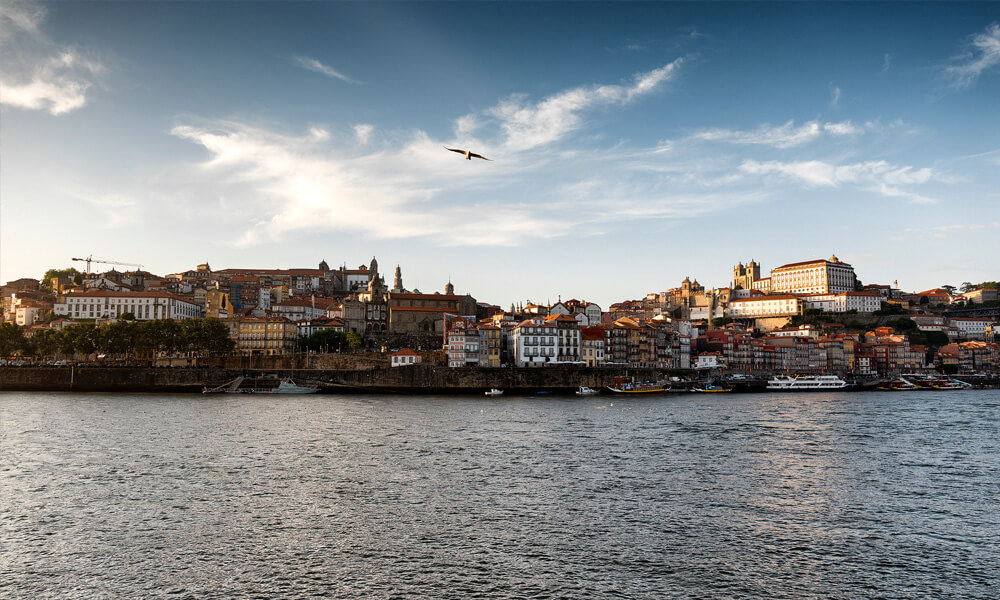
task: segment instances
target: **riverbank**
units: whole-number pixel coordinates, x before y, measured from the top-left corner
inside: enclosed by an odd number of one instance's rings
[[[220,386],[238,377],[292,378],[298,382],[316,386],[324,393],[479,394],[495,387],[511,394],[529,394],[544,392],[571,394],[581,386],[602,389],[614,385],[618,378],[629,377],[637,381],[658,381],[684,374],[676,371],[648,369],[565,367],[537,368],[453,368],[417,365],[411,367],[344,370],[310,369],[255,370],[203,367],[120,367],[90,366],[0,367],[0,391],[200,393],[204,389]],[[756,379],[728,383],[738,392],[765,391],[766,380]],[[1000,377],[974,378],[958,377],[979,387],[1000,388]],[[870,382],[866,387],[875,388],[875,382]]]
[[[167,368],[147,367],[0,367],[0,391],[154,392],[175,393],[199,393],[206,387],[217,387],[238,377],[291,377],[297,381],[320,387],[322,392],[351,393],[385,392],[394,393],[480,393],[485,389],[498,388],[513,393],[530,393],[545,391],[570,393],[582,386],[601,388],[612,385],[617,377],[628,376],[641,381],[662,379],[673,375],[671,371],[648,369],[595,368],[550,368],[542,369],[468,368],[458,369],[419,365],[410,367],[342,370],[306,369],[289,369],[258,371],[239,369],[200,367]]]

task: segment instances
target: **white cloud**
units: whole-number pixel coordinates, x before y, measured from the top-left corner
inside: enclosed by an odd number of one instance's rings
[[[950,80],[953,87],[958,90],[968,89],[974,86],[982,73],[1000,64],[1000,25],[992,23],[982,32],[972,36],[964,53],[953,60],[953,64],[944,69],[944,76]]]
[[[14,35],[18,30],[35,35],[39,34],[39,26],[45,18],[45,9],[39,4],[35,2],[19,0],[0,0],[0,40]]]
[[[373,126],[369,124],[358,124],[353,127],[357,139],[362,145],[366,145],[370,142],[371,136],[374,130]]]
[[[237,243],[247,245],[280,239],[291,232],[341,231],[381,238],[425,238],[439,245],[511,245],[567,235],[594,235],[611,223],[640,219],[684,219],[721,211],[741,203],[760,200],[765,195],[757,191],[733,189],[745,176],[741,173],[717,172],[718,163],[702,160],[687,163],[644,149],[636,150],[551,146],[582,122],[544,134],[546,145],[526,145],[527,139],[538,140],[533,134],[511,134],[508,121],[468,115],[455,121],[462,142],[497,160],[493,162],[466,161],[441,147],[458,145],[457,140],[438,140],[419,130],[405,135],[383,133],[380,146],[371,146],[372,125],[355,125],[355,135],[362,144],[348,144],[315,127],[299,137],[231,121],[177,125],[171,134],[204,147],[209,154],[194,173],[208,196],[244,198],[251,214],[264,215],[246,229]],[[578,117],[583,108],[605,105],[624,105],[666,81],[670,67],[638,75],[631,85],[578,89],[550,97],[537,106],[529,127],[540,126],[541,114]],[[493,156],[493,151],[510,150],[512,143],[523,151]]]
[[[831,99],[829,104],[831,108],[835,108],[839,106],[839,102],[841,97],[841,88],[834,86],[831,91]]]
[[[329,66],[324,64],[317,60],[312,58],[300,56],[295,56],[294,60],[300,67],[309,70],[350,83],[355,84],[359,82],[341,73]]]
[[[4,104],[27,110],[45,110],[54,115],[61,115],[84,106],[87,101],[86,93],[92,84],[85,75],[99,72],[104,69],[98,64],[81,59],[71,52],[64,52],[37,65],[29,81],[22,83],[12,83],[5,78],[0,83],[3,89],[2,100]]]
[[[882,74],[883,73],[890,71],[892,59],[892,55],[887,52],[884,56],[883,64],[881,70]]]
[[[497,120],[504,135],[503,146],[512,151],[522,151],[550,144],[562,138],[581,127],[585,111],[604,106],[626,104],[641,96],[649,94],[673,77],[684,59],[678,59],[657,69],[636,75],[630,85],[601,85],[575,88],[553,95],[534,104],[528,103],[523,95],[512,96],[487,111],[487,115]]]
[[[789,121],[783,125],[764,124],[753,130],[743,131],[717,128],[698,131],[690,136],[691,139],[706,141],[721,141],[742,145],[764,145],[784,149],[802,145],[816,140],[825,135],[838,136],[859,135],[878,127],[873,123],[856,125],[849,121],[834,123],[823,123],[816,121],[809,121],[797,127],[793,121]]]
[[[94,76],[104,71],[104,66],[95,60],[85,58],[79,50],[59,46],[50,41],[41,33],[40,28],[45,16],[44,10],[36,3],[4,0],[0,5],[0,45],[4,50],[4,60],[0,68],[0,101],[6,105],[27,110],[44,110],[53,115],[62,115],[84,106],[87,101],[87,91],[94,83]],[[15,52],[8,52],[7,48],[16,48]]]
[[[836,165],[820,161],[782,162],[777,161],[761,162],[747,160],[739,168],[742,172],[753,175],[768,175],[775,174],[800,181],[811,187],[830,187],[837,188],[848,185],[871,191],[890,197],[901,197],[917,203],[932,203],[936,200],[904,190],[899,186],[917,185],[927,183],[938,175],[930,168],[916,169],[909,166],[896,166],[883,161],[869,161],[845,165]]]
[[[499,205],[485,198],[457,203],[439,192],[447,178],[452,186],[462,186],[462,168],[467,179],[476,175],[464,164],[459,163],[423,134],[416,134],[398,151],[351,155],[334,151],[327,142],[310,135],[299,137],[283,135],[237,123],[226,122],[208,126],[177,126],[171,131],[175,136],[195,142],[208,150],[211,158],[201,165],[209,185],[241,186],[267,216],[246,232],[239,243],[249,244],[276,239],[294,230],[331,230],[357,232],[385,238],[432,237],[441,244],[469,244],[496,245],[515,244],[529,237],[551,237],[565,234],[568,225],[536,215],[526,206]]]

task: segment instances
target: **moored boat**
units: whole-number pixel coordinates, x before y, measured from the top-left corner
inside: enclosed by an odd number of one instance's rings
[[[596,395],[600,392],[598,390],[585,386],[581,386],[575,393],[579,396],[587,396]]]
[[[239,378],[215,388],[208,388],[207,386],[203,389],[203,393],[260,394],[311,394],[319,391],[318,386],[304,386],[296,384],[292,379],[287,377],[281,380],[277,386],[273,387],[242,387],[241,385],[246,379],[240,376]]]
[[[503,395],[503,390],[495,388],[491,388],[491,389],[485,392],[485,396],[499,396]]]
[[[808,391],[841,390],[849,386],[847,382],[837,376],[827,375],[801,375],[799,376],[775,376],[768,381],[767,389],[771,391]]]
[[[703,385],[697,386],[692,387],[690,391],[698,393],[725,393],[732,392],[732,388],[728,388],[711,383]]]

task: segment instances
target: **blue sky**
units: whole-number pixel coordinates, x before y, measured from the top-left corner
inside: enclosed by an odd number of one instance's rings
[[[356,267],[376,255],[385,272],[401,264],[405,286],[431,292],[451,278],[458,290],[495,303],[577,297],[604,304],[676,286],[687,275],[711,287],[728,285],[733,264],[755,257],[766,271],[784,263],[835,255],[854,265],[860,279],[914,289],[998,279],[1000,225],[1000,3],[858,3],[441,3],[85,2],[41,3],[1,0],[2,131],[0,139],[0,280],[33,276],[87,254],[141,264],[156,273],[177,272],[207,260],[213,267],[313,267],[321,260]],[[441,147],[471,148],[494,161],[466,161]]]

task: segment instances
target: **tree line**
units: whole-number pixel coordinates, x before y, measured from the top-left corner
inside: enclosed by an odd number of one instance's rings
[[[42,330],[29,337],[18,326],[8,323],[0,324],[0,356],[21,355],[43,357],[59,354],[99,354],[130,356],[152,356],[160,352],[170,354],[178,353],[219,354],[234,351],[235,343],[229,336],[229,328],[218,319],[188,319],[181,321],[166,319],[143,321],[136,321],[125,318],[100,325],[82,323],[59,329]]]

